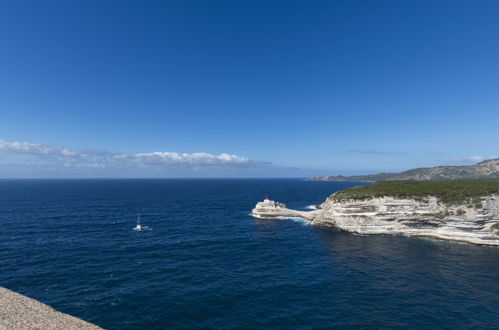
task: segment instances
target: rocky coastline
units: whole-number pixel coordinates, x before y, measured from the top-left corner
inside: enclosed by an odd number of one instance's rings
[[[259,217],[267,218],[290,217],[296,217],[311,221],[319,215],[320,211],[299,211],[290,209],[289,210],[285,204],[265,199],[264,201],[258,202],[252,212],[253,215]]]
[[[483,245],[499,245],[499,195],[482,196],[482,201],[479,207],[472,205],[449,205],[432,196],[425,198],[376,197],[363,199],[335,200],[334,194],[320,205],[318,210],[308,212],[292,210],[285,207],[274,207],[271,200],[258,203],[252,211],[253,215],[265,218],[286,217],[299,217],[309,221],[311,225],[336,228],[349,232],[363,234],[391,234],[412,236],[429,237]]]

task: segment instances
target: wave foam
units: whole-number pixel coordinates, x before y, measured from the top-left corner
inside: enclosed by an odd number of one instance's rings
[[[273,220],[275,219],[280,220],[291,220],[294,222],[305,224],[307,224],[307,226],[310,222],[309,221],[299,217],[286,217],[282,216],[274,217],[263,217],[259,215],[249,214],[251,216],[258,219]]]
[[[137,231],[151,231],[152,229],[151,227],[147,226],[142,226],[142,228],[141,229],[137,229],[135,226],[132,230]]]

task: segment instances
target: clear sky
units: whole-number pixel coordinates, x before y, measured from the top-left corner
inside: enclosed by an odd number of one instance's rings
[[[397,1],[289,1],[101,1],[33,1],[14,0],[0,2],[0,177],[67,176],[165,176],[295,176],[349,174],[402,170],[417,167],[447,164],[467,164],[499,155],[499,1]]]

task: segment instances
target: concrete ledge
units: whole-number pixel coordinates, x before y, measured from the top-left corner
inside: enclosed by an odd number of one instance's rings
[[[15,329],[103,329],[80,319],[57,311],[49,306],[31,298],[22,295],[2,287],[0,287],[0,330]]]

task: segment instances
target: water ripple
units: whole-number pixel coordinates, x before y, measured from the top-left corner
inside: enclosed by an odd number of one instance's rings
[[[306,226],[288,219],[265,220],[249,217],[248,212],[266,193],[294,208],[320,204],[330,193],[353,184],[332,182],[309,182],[296,180],[0,180],[0,284],[42,301],[58,309],[110,329],[129,329],[140,328],[163,329],[212,328],[223,329],[246,328],[250,329],[331,328],[495,328],[499,321],[499,249],[427,239],[392,236],[364,236]],[[143,223],[155,230],[138,232],[132,231],[139,211]]]

